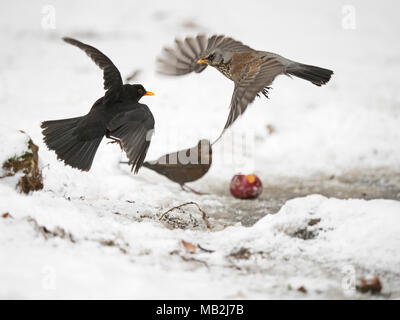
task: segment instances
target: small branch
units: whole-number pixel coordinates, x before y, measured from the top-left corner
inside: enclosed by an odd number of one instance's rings
[[[208,253],[212,253],[216,251],[215,250],[211,250],[203,248],[199,243],[197,246],[200,250],[201,250]]]
[[[202,217],[208,229],[211,229],[211,225],[208,219],[206,212],[195,202],[191,201],[191,202],[184,203],[182,204],[171,208],[165,212],[160,216],[159,220],[161,220],[169,213],[174,210],[179,209],[184,206],[191,205],[195,205],[202,214]]]
[[[0,175],[0,179],[6,178],[7,177],[14,176],[14,174],[9,172],[10,173],[6,173],[1,176]]]
[[[195,262],[203,264],[205,267],[209,268],[209,267],[206,261],[201,260],[193,258],[194,257],[190,257],[180,256],[181,259],[186,262]]]

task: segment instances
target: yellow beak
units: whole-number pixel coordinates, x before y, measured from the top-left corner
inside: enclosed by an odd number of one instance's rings
[[[201,59],[197,61],[197,65],[198,64],[206,63],[207,60],[205,59]]]
[[[154,96],[155,94],[155,93],[148,91],[146,91],[145,95],[148,96]]]

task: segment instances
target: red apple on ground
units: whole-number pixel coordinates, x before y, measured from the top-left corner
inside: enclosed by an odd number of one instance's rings
[[[243,174],[236,174],[232,179],[230,185],[230,191],[233,196],[237,198],[244,199],[248,199],[257,198],[261,194],[263,189],[261,181],[256,175],[252,174],[245,175]]]

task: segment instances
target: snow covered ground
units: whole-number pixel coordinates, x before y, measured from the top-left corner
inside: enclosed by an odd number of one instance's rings
[[[258,298],[371,298],[353,290],[354,283],[362,277],[379,276],[383,286],[382,294],[373,298],[400,298],[400,94],[398,90],[400,65],[398,3],[394,1],[348,1],[278,1],[248,1],[245,6],[236,1],[201,1],[176,1],[128,2],[9,1],[3,4],[0,14],[0,35],[3,43],[0,54],[0,146],[1,163],[13,152],[18,153],[25,138],[7,134],[6,127],[24,130],[39,147],[39,156],[44,178],[44,190],[25,195],[15,190],[17,176],[0,179],[0,298]],[[319,88],[299,79],[277,78],[269,100],[257,99],[230,131],[234,144],[228,135],[215,146],[212,167],[205,177],[191,186],[210,195],[200,196],[181,191],[179,186],[144,168],[135,176],[117,162],[125,157],[115,145],[101,144],[90,172],[86,173],[64,166],[42,143],[40,121],[83,115],[103,93],[101,72],[81,51],[62,42],[60,37],[67,35],[94,45],[110,57],[124,76],[139,70],[136,80],[157,95],[141,100],[151,108],[156,120],[156,130],[146,159],[153,159],[167,152],[193,146],[201,138],[216,139],[225,122],[233,84],[212,69],[182,78],[169,78],[155,74],[155,60],[163,45],[171,45],[175,36],[195,35],[200,32],[229,34],[254,48],[276,52],[292,59],[333,69],[335,73],[329,85]],[[231,198],[228,188],[231,177],[239,171],[257,173],[266,188],[259,200],[243,201]],[[210,231],[195,205],[188,205],[169,214],[160,221],[159,217],[170,208],[189,201],[197,202],[209,215]],[[250,148],[248,155],[238,153],[238,138],[244,131]],[[304,286],[306,293],[297,291]]]

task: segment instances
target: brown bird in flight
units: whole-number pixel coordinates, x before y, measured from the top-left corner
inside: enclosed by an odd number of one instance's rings
[[[208,171],[212,163],[212,146],[209,140],[203,139],[198,142],[196,146],[186,149],[164,155],[154,161],[143,162],[143,166],[156,172],[179,184],[183,190],[192,192],[198,194],[202,194],[186,185],[186,183],[195,181],[203,177]],[[129,162],[120,162],[124,164]]]
[[[225,76],[234,82],[234,89],[230,104],[230,112],[224,128],[227,129],[246,109],[249,104],[261,93],[268,97],[268,90],[276,76],[282,74],[295,76],[309,81],[318,86],[325,84],[330,80],[333,71],[315,66],[303,64],[287,59],[275,53],[255,50],[229,37],[222,35],[214,35],[208,38],[204,35],[198,35],[194,38],[188,37],[183,41],[175,40],[175,48],[164,48],[163,53],[158,60],[158,72],[167,75],[183,75],[192,72],[200,73],[209,65],[217,69]]]

